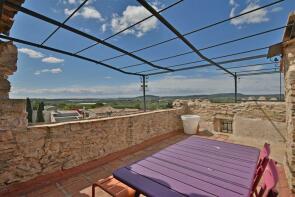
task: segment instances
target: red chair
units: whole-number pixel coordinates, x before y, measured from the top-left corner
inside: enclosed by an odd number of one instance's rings
[[[263,184],[257,196],[260,197],[276,196],[277,194],[274,190],[275,187],[279,180],[279,177],[275,162],[271,159],[270,159],[263,175]]]
[[[256,174],[255,174],[252,188],[252,192],[251,196],[253,196],[255,194],[256,197],[257,195],[257,187],[261,179],[269,161],[270,149],[270,144],[265,143],[264,146],[260,152],[259,158],[256,169]]]
[[[271,151],[270,150],[270,145],[271,144],[265,143],[263,148],[261,149],[258,162],[257,165],[257,169],[260,167],[264,159],[270,158],[269,157]]]

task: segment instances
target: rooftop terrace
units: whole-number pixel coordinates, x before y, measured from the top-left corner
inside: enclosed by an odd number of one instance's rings
[[[54,196],[58,197],[59,196],[79,196],[84,197],[91,196],[91,185],[98,180],[110,176],[115,169],[122,167],[153,154],[164,148],[169,146],[189,137],[190,136],[176,132],[168,136],[153,139],[154,142],[148,141],[136,146],[134,149],[121,151],[115,158],[110,158],[106,159],[102,158],[93,162],[77,167],[69,172],[62,174],[57,173],[52,175],[47,179],[38,179],[22,185],[22,187],[17,187],[13,188],[4,195],[17,195],[29,197],[37,197],[41,196],[45,197]],[[286,176],[283,169],[282,163],[278,163],[277,167],[279,171],[280,179],[276,189],[279,191],[280,196],[295,196],[288,187]],[[230,138],[228,135],[218,134],[213,135],[212,133],[204,132],[199,132],[198,136],[206,138],[234,143],[242,143]],[[109,197],[110,195],[98,188],[96,190],[96,196],[103,197]],[[256,144],[256,147],[261,148],[262,145]],[[244,140],[243,144],[248,144]],[[277,147],[271,147],[274,149]]]
[[[144,0],[138,0],[138,4],[151,15],[103,40],[71,26],[65,23],[86,4],[88,0],[83,1],[65,20],[61,22],[23,6],[24,0],[7,0],[0,3],[0,69],[0,196],[90,196],[90,186],[93,182],[111,175],[114,170],[150,155],[189,136],[183,134],[183,126],[180,116],[187,114],[195,114],[201,117],[197,134],[201,137],[261,148],[266,141],[271,147],[271,153],[270,157],[276,161],[279,172],[279,182],[277,187],[280,196],[295,196],[291,192],[295,193],[295,58],[295,15],[291,12],[286,25],[254,34],[241,37],[198,49],[185,36],[232,20],[277,4],[284,1],[279,0],[200,28],[187,33],[182,34],[164,17],[160,13],[182,2],[178,1],[159,11]],[[148,77],[161,74],[214,66],[226,77],[230,76],[233,80],[233,89],[235,93],[235,103],[212,103],[205,100],[175,100],[173,109],[152,111],[136,114],[96,119],[30,126],[28,124],[26,105],[25,100],[9,99],[10,84],[8,76],[13,74],[17,67],[18,51],[15,43],[22,44],[73,57],[132,76],[141,77],[141,88],[143,92],[143,110],[146,111],[146,81]],[[263,102],[259,101],[243,102],[237,102],[237,78],[252,75],[271,74],[279,72],[283,73],[285,82],[285,102]],[[176,37],[130,52],[106,41],[148,19],[153,16]],[[17,38],[9,34],[14,21],[14,17],[18,12],[57,27],[41,44]],[[220,46],[272,32],[277,30],[285,30],[283,40],[269,46],[247,50],[210,58],[199,51]],[[67,32],[96,43],[75,53],[44,45],[59,29],[67,30]],[[135,53],[173,40],[181,41],[191,51],[155,60],[149,61]],[[280,57],[280,61],[273,59],[267,63],[261,63],[255,62],[255,66],[274,64],[275,68],[256,70],[241,70],[242,66],[234,67],[224,67],[224,64],[266,58]],[[99,44],[120,54],[103,60],[93,59],[79,54]],[[168,66],[161,66],[154,63],[160,61],[180,56],[191,53],[193,62],[182,63]],[[118,67],[104,62],[122,57],[131,58],[136,64]],[[270,49],[267,53],[215,62],[215,59],[255,52]],[[132,68],[143,65],[154,68],[137,71]],[[96,191],[98,196],[108,196],[100,189]],[[184,67],[182,66],[206,61],[208,63]],[[239,68],[238,72],[234,72],[232,68]],[[278,71],[278,63],[280,63],[280,71]],[[242,65],[248,67],[254,65]]]

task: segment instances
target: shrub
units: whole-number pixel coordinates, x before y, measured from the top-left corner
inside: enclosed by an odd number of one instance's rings
[[[27,118],[29,123],[32,123],[32,111],[33,113],[32,108],[31,102],[29,98],[27,98],[26,101],[26,106]]]
[[[38,107],[37,114],[37,122],[44,122],[43,112],[44,108],[44,104],[45,103],[41,102]]]

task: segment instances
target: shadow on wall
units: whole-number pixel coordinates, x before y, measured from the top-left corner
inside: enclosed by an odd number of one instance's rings
[[[271,119],[268,115],[261,107],[256,100],[255,103],[256,105],[264,115],[265,117],[270,123],[275,130],[281,137],[284,141],[285,142],[286,142],[286,138],[285,137],[281,132],[280,130],[276,125]]]
[[[214,135],[214,134],[207,129],[201,129],[203,130],[198,130],[198,133],[197,133],[199,136],[210,137]]]

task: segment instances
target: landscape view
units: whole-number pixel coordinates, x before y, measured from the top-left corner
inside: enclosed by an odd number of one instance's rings
[[[122,98],[107,98],[101,99],[89,98],[81,99],[83,98],[61,99],[42,99],[32,98],[27,100],[30,104],[32,111],[28,107],[29,114],[32,114],[32,119],[28,118],[31,124],[52,123],[70,121],[85,119],[102,118],[114,116],[119,116],[144,112],[143,101],[143,96],[138,97]],[[171,108],[176,107],[174,102],[178,100],[207,100],[213,103],[235,103],[235,95],[231,93],[222,93],[224,94],[200,95],[172,96],[162,96],[146,95],[146,110],[151,111]],[[239,102],[253,101],[260,102],[284,102],[284,95],[277,94],[259,95],[252,95],[238,94],[237,96]],[[36,118],[38,117],[37,113],[41,103],[45,106],[41,106],[44,112],[39,116],[47,116],[47,118]],[[55,116],[63,117],[61,118],[52,118]]]

